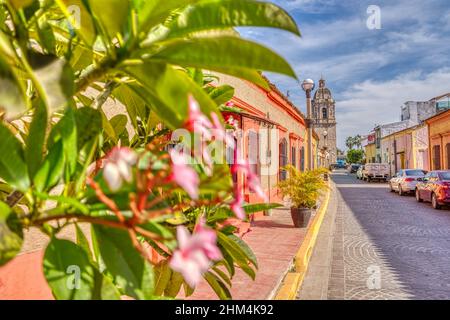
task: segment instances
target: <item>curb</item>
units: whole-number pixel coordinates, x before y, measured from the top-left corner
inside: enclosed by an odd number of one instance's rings
[[[317,239],[318,234],[328,207],[331,191],[330,183],[328,183],[329,189],[328,189],[321,206],[317,212],[308,229],[304,239],[294,258],[294,270],[287,273],[274,298],[274,300],[292,300],[296,299],[297,293],[302,284],[307,271],[309,262]]]

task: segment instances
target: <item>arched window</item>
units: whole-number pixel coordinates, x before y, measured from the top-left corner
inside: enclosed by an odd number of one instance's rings
[[[328,112],[327,108],[323,108],[322,111],[322,118],[324,119],[328,119]]]
[[[279,180],[281,181],[286,179],[287,175],[286,171],[281,169],[283,167],[287,165],[288,163],[288,147],[286,139],[282,139],[279,145],[279,168],[280,166],[279,175]]]

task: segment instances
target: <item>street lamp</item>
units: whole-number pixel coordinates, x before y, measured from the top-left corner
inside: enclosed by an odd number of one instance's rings
[[[327,149],[328,151],[328,147],[327,140],[328,133],[326,130],[323,132],[324,140],[324,149],[328,155]],[[325,166],[328,167],[329,165],[328,161],[329,157],[330,156],[326,157],[325,162]]]
[[[307,80],[304,80],[301,86],[303,90],[304,90],[306,94],[307,112],[307,120],[306,118],[308,129],[308,159],[309,157],[308,165],[308,169],[311,170],[313,169],[313,164],[314,160],[313,155],[312,149],[313,151],[312,142],[312,113],[311,98],[311,94],[312,90],[314,90],[315,85],[314,81],[310,79],[305,79]]]

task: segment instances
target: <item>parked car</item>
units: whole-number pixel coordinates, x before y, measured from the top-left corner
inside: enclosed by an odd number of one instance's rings
[[[419,180],[415,190],[416,198],[418,202],[426,201],[431,202],[433,209],[440,209],[444,205],[450,205],[450,170],[445,171],[432,171]]]
[[[357,179],[358,179],[362,180],[363,179],[363,175],[364,165],[361,165],[357,171],[356,175]]]
[[[349,164],[348,171],[350,173],[356,173],[361,165],[357,164],[351,164],[350,166]]]
[[[389,164],[379,163],[367,163],[369,164],[365,164],[363,171],[363,180],[365,180],[369,182],[373,180],[385,181],[386,182],[388,180],[390,172]]]
[[[415,192],[416,187],[418,180],[424,177],[427,173],[427,171],[418,169],[402,169],[393,177],[391,179],[389,183],[391,193],[397,191],[401,197],[402,196],[408,193]]]

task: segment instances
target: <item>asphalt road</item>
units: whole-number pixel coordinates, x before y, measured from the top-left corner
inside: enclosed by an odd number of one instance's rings
[[[389,192],[387,184],[374,182],[368,183],[356,179],[355,175],[342,171],[333,173],[332,178],[335,184],[334,204],[336,207],[334,223],[334,236],[331,259],[331,269],[328,284],[328,299],[450,299],[450,209],[434,210],[429,203],[417,203],[413,196],[400,197],[398,194]]]

